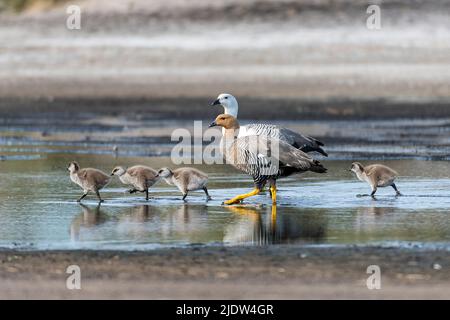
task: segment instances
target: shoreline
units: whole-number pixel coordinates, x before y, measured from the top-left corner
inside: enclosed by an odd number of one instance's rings
[[[11,250],[0,250],[0,278],[3,284],[0,290],[0,298],[7,299],[20,297],[27,299],[33,298],[56,299],[60,298],[89,299],[95,298],[128,299],[228,299],[312,299],[316,298],[341,299],[448,299],[450,295],[450,275],[448,267],[450,260],[447,250],[418,250],[374,247],[368,248],[349,247],[345,248],[304,248],[297,246],[278,245],[267,247],[198,247],[179,249],[160,249],[145,252],[105,251],[49,251],[26,252]],[[79,264],[82,274],[82,290],[67,290],[65,286],[67,265]],[[382,290],[368,290],[366,286],[366,268],[370,265],[379,265],[382,273]]]
[[[13,118],[22,117],[26,114],[39,113],[46,117],[55,118],[62,116],[70,116],[74,113],[78,114],[110,116],[128,116],[151,120],[177,120],[212,119],[220,113],[221,109],[212,107],[209,104],[216,96],[206,97],[146,97],[140,96],[131,98],[125,97],[41,97],[0,97],[0,116],[6,118]],[[239,115],[239,119],[264,120],[362,120],[421,119],[428,118],[432,119],[450,117],[450,102],[445,99],[440,100],[406,101],[395,99],[352,99],[347,98],[325,99],[307,99],[259,98],[242,96],[239,100],[241,106]]]

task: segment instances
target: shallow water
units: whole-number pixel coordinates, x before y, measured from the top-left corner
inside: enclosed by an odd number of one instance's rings
[[[384,162],[402,173],[397,185],[405,196],[396,198],[392,189],[380,189],[376,200],[364,195],[370,191],[367,185],[354,179],[348,171],[349,161],[323,161],[330,172],[324,175],[308,174],[279,181],[278,203],[276,208],[272,206],[268,193],[249,199],[244,205],[227,207],[221,205],[223,200],[248,191],[253,186],[248,177],[227,166],[201,166],[210,176],[209,187],[213,200],[207,203],[202,192],[193,192],[184,204],[178,191],[161,181],[151,192],[153,199],[146,202],[142,195],[125,194],[126,188],[115,179],[102,193],[105,203],[98,207],[95,197],[88,196],[82,205],[75,201],[81,194],[79,187],[71,183],[65,167],[73,158],[61,153],[31,160],[15,160],[0,162],[0,247],[28,249],[107,249],[144,250],[170,246],[201,245],[260,245],[281,244],[304,245],[377,245],[410,247],[425,246],[450,248],[450,178],[447,173],[447,162],[402,160]],[[84,166],[90,166],[109,171],[116,164],[130,165],[140,163],[155,167],[170,166],[170,158],[115,158],[111,156],[76,155],[77,160]]]

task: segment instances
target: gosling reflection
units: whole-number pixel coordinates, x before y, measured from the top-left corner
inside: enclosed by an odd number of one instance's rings
[[[147,239],[148,235],[152,232],[152,227],[155,221],[157,222],[159,214],[157,207],[146,205],[138,205],[140,206],[130,207],[126,208],[118,214],[118,222],[115,227],[115,231],[122,237],[131,239],[135,241],[139,241]]]
[[[203,239],[204,235],[207,235],[210,228],[208,225],[208,207],[205,205],[192,205],[183,203],[182,205],[177,205],[164,207],[160,207],[152,205],[143,205],[124,209],[118,214],[119,222],[116,229],[121,236],[130,237],[135,240],[148,240],[158,238],[164,240],[170,240],[176,238],[185,238],[188,243],[194,238],[199,237]]]
[[[315,242],[325,238],[326,223],[326,219],[321,219],[322,215],[316,211],[312,223],[310,214],[303,214],[297,210],[291,212],[288,208],[281,208],[282,215],[275,205],[267,207],[233,206],[225,207],[230,211],[236,215],[236,220],[225,227],[224,242],[236,244],[243,244],[264,245],[305,242]]]
[[[82,209],[81,213],[74,217],[71,223],[70,228],[71,241],[80,241],[80,235],[84,230],[88,230],[93,228],[107,221],[109,216],[102,212],[100,203],[95,207],[90,208],[85,205],[80,203],[79,205]]]
[[[395,209],[396,208],[388,207],[361,207],[357,209],[357,215],[360,216],[382,216],[387,214],[394,213]]]
[[[385,219],[383,218],[392,214],[395,212],[395,208],[389,207],[377,207],[373,206],[371,207],[363,207],[357,208],[356,213],[356,218],[354,224],[354,228],[360,232],[365,231],[369,231],[376,230],[379,226],[379,225],[384,223]]]

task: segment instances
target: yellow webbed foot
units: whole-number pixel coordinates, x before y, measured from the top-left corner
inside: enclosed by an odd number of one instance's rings
[[[241,203],[241,200],[233,198],[234,199],[227,200],[223,202],[225,205],[229,205]]]
[[[246,194],[236,196],[236,197],[230,200],[225,201],[224,204],[228,205],[233,204],[239,203],[246,198],[256,195],[260,193],[260,191],[259,189],[255,189],[251,192]]]

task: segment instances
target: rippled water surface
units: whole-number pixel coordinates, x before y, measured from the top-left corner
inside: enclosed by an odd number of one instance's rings
[[[115,180],[101,193],[106,202],[99,207],[94,196],[88,196],[82,205],[75,201],[81,194],[79,187],[70,182],[66,169],[67,163],[73,159],[65,155],[49,155],[44,158],[0,162],[0,246],[9,248],[40,249],[123,249],[128,250],[199,244],[208,245],[262,245],[275,244],[310,245],[368,245],[377,244],[399,246],[436,246],[450,248],[450,179],[447,175],[447,162],[404,160],[384,162],[402,173],[397,185],[405,196],[396,198],[392,189],[380,189],[376,201],[365,195],[371,190],[367,185],[354,179],[348,171],[349,161],[323,161],[330,171],[326,175],[307,174],[279,181],[278,206],[273,208],[267,193],[249,199],[244,205],[228,207],[221,204],[223,200],[249,190],[253,187],[248,177],[227,166],[206,166],[200,167],[210,175],[209,187],[213,200],[207,203],[202,192],[193,192],[184,204],[178,191],[161,181],[151,192],[153,199],[146,202],[142,195],[128,195],[125,187]],[[170,158],[115,158],[111,156],[84,156],[76,156],[82,166],[89,166],[108,171],[116,164],[128,165],[142,163],[156,168],[170,165]]]

